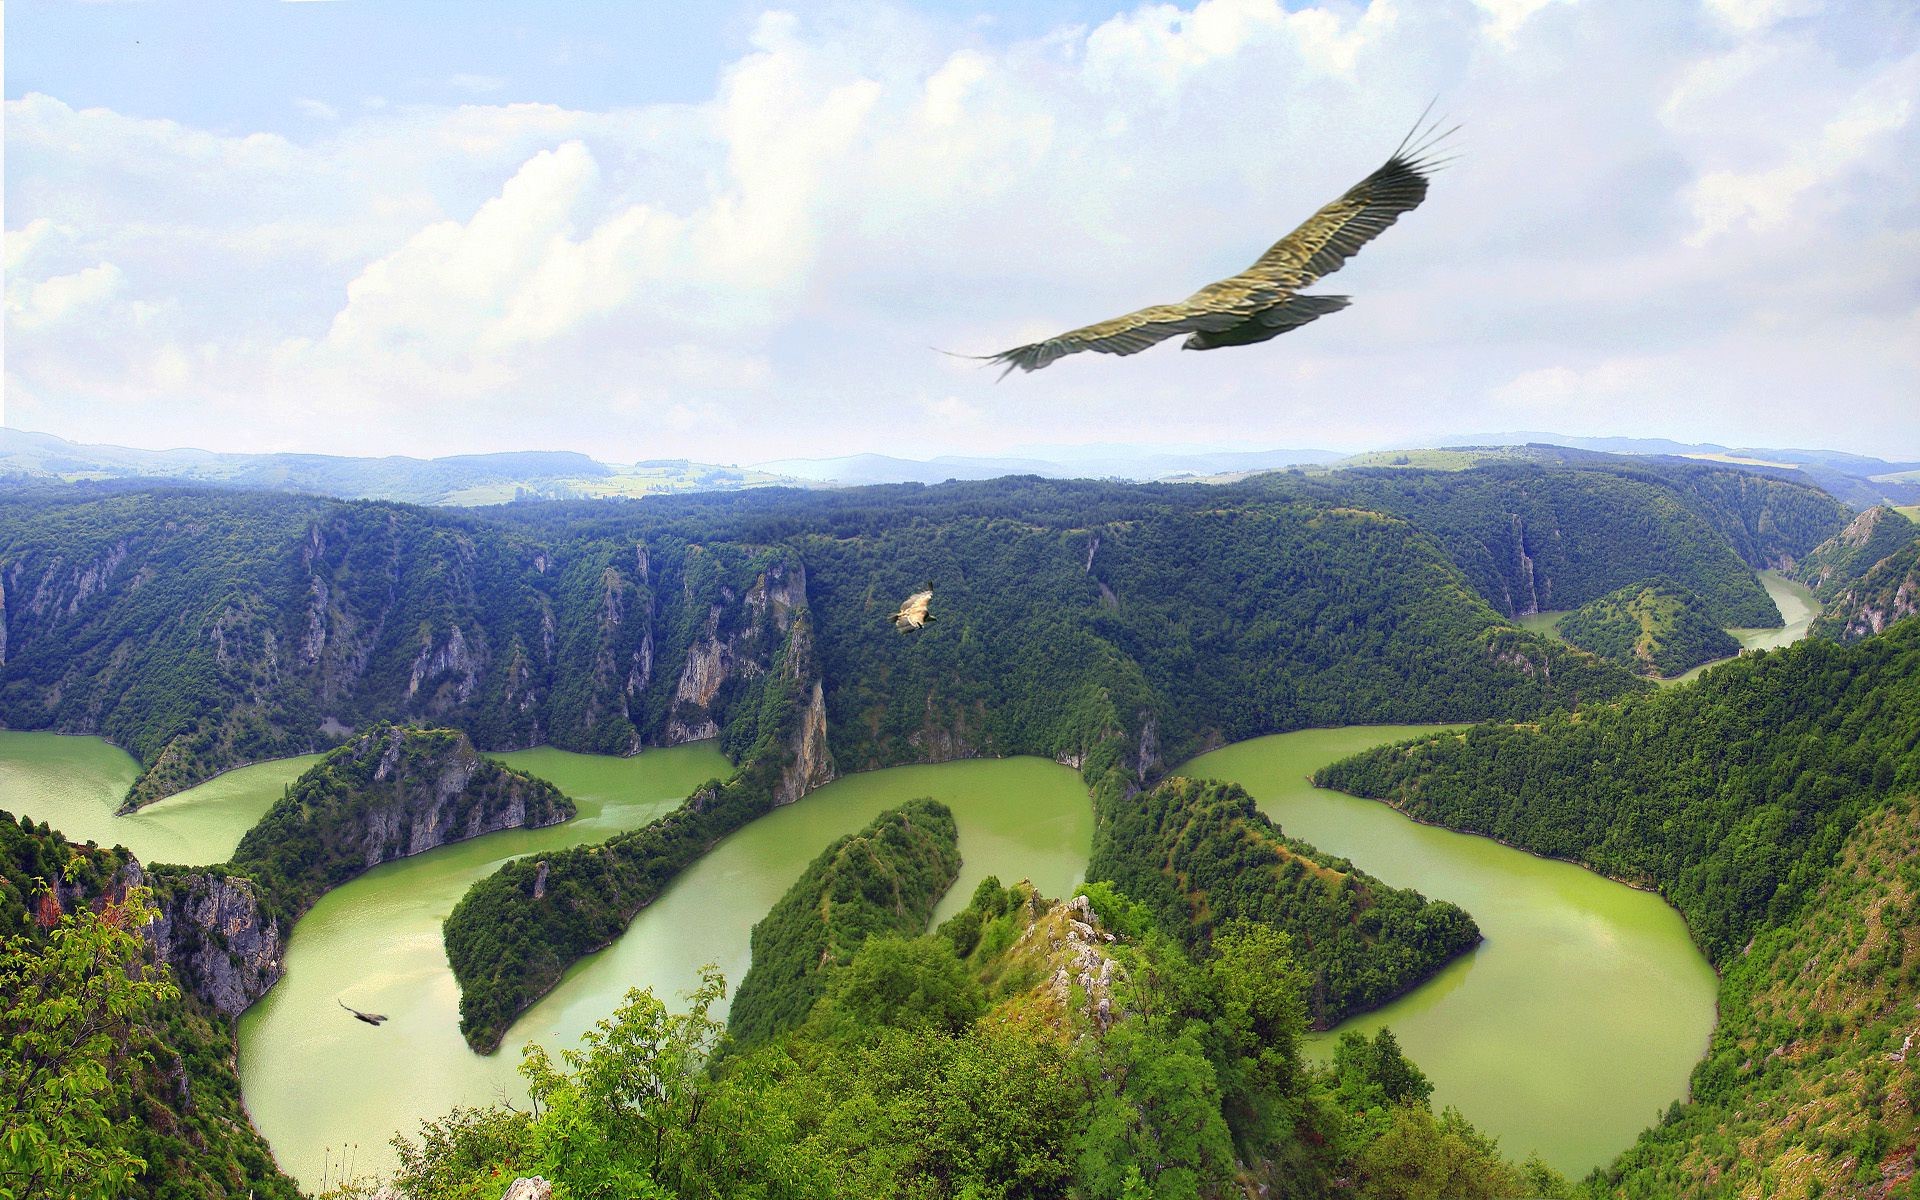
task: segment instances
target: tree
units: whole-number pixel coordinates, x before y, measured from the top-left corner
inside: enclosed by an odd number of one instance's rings
[[[178,988],[146,956],[146,944],[137,931],[154,916],[144,889],[133,889],[124,901],[97,914],[84,907],[62,916],[46,937],[18,934],[0,945],[0,1122],[0,1198],[15,1200],[41,1196],[107,1200],[120,1195],[146,1163],[128,1149],[130,1130],[122,1117],[132,1097],[131,1061],[145,1056],[131,1048],[138,1026],[157,1016],[162,1005],[178,999]]]

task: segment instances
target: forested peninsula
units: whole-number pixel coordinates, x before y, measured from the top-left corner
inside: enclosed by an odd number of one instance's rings
[[[1711,619],[1706,605],[1694,594],[1669,582],[1657,579],[1624,587],[1581,606],[1561,618],[1556,631],[1567,643],[1646,674],[1675,676],[1694,666],[1739,653],[1741,644]]]
[[[962,857],[953,815],[945,805],[924,798],[886,811],[861,830],[829,844],[751,933],[752,966],[741,980],[729,1010],[729,1033],[736,1047],[752,1046],[800,1023],[824,991],[834,969],[847,965],[861,946],[873,936],[917,936],[926,931],[935,907],[957,877]]]
[[[1473,919],[1456,905],[1391,886],[1284,834],[1237,784],[1173,778],[1129,799],[1103,806],[1087,877],[1109,881],[1153,910],[1163,930],[1189,946],[1204,949],[1216,930],[1237,921],[1253,921],[1288,933],[1305,976],[1308,1018],[1323,1029],[1357,1012],[1374,1008],[1423,981],[1482,937]]]

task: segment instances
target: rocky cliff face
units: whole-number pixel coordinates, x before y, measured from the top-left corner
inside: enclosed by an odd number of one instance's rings
[[[1831,602],[1848,586],[1858,583],[1883,560],[1911,543],[1920,533],[1913,522],[1894,509],[1881,504],[1861,512],[1839,533],[1808,552],[1794,567],[1792,576],[1809,586],[1821,600]]]
[[[279,980],[285,947],[278,921],[268,914],[252,881],[213,870],[172,868],[150,871],[124,849],[80,851],[69,846],[65,852],[91,859],[79,880],[54,871],[33,904],[33,917],[40,928],[52,928],[65,914],[85,908],[99,911],[125,902],[130,889],[149,888],[156,916],[141,932],[158,960],[171,965],[182,988],[225,1016],[236,1016]]]
[[[1010,889],[1017,902],[1013,910],[1024,926],[993,968],[999,973],[1038,980],[1021,997],[1001,1009],[1018,1008],[1064,1037],[1104,1033],[1127,1014],[1116,1003],[1115,988],[1127,980],[1126,968],[1114,957],[1115,934],[1105,931],[1085,895],[1058,903],[1041,898],[1030,882],[1022,881]]]
[[[787,743],[781,778],[775,790],[774,804],[789,804],[836,777],[835,763],[828,747],[828,732],[824,689],[814,645],[811,619],[804,615],[793,621],[782,666],[785,685],[794,688],[807,699]]]
[[[766,675],[786,642],[796,616],[806,605],[806,572],[798,562],[776,559],[766,564],[743,593],[723,584],[709,604],[699,631],[687,650],[672,694],[663,741],[670,746],[719,736],[727,722],[726,702],[744,689],[740,686]]]
[[[1881,560],[1859,580],[1846,588],[1833,600],[1811,629],[1811,634],[1850,642],[1881,632],[1891,624],[1920,612],[1920,540],[1915,540]]]
[[[823,683],[817,677],[812,683],[809,702],[802,713],[799,725],[790,741],[788,761],[775,795],[776,805],[792,803],[835,777],[834,763],[827,745],[827,726]]]
[[[208,871],[195,871],[173,876],[160,876],[156,890],[160,916],[143,932],[161,958],[171,964],[182,987],[227,1017],[236,1017],[277,982],[282,973],[285,944],[279,922],[266,911],[253,881]]]

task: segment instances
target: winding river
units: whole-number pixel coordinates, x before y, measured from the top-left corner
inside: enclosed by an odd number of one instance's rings
[[[1579,867],[1536,857],[1487,839],[1419,824],[1382,804],[1312,787],[1306,779],[1316,768],[1367,747],[1416,735],[1432,726],[1323,729],[1254,739],[1195,758],[1179,773],[1240,782],[1285,830],[1385,880],[1460,904],[1478,921],[1486,940],[1408,995],[1308,1042],[1310,1056],[1326,1058],[1339,1031],[1391,1027],[1405,1050],[1435,1084],[1434,1104],[1456,1106],[1517,1160],[1533,1153],[1576,1177],[1613,1157],[1686,1090],[1688,1074],[1706,1049],[1715,1015],[1716,977],[1694,947],[1679,914],[1656,896],[1617,884]]]
[[[1091,840],[1091,810],[1076,772],[1038,759],[977,760],[873,772],[841,780],[735,834],[673,884],[613,947],[579,964],[509,1031],[502,1054],[473,1056],[457,1033],[457,993],[440,944],[440,923],[470,884],[516,855],[599,840],[654,819],[727,764],[709,744],[611,760],[544,749],[498,756],[553,781],[577,801],[579,815],[561,827],[495,834],[380,867],[323,897],[290,939],[285,978],[240,1020],[240,1068],[247,1105],[284,1167],[311,1189],[340,1180],[343,1159],[360,1177],[393,1165],[388,1137],[459,1105],[525,1098],[515,1069],[521,1044],[571,1045],[632,986],[678,995],[712,961],[735,983],[748,967],[748,931],[826,843],[908,797],[935,795],[958,814],[965,867],[938,915],[957,910],[983,875],[1033,879],[1046,893],[1065,894],[1082,876]],[[1407,996],[1350,1024],[1365,1031],[1388,1023],[1436,1085],[1436,1102],[1456,1105],[1518,1158],[1532,1152],[1574,1174],[1610,1159],[1683,1090],[1713,1022],[1714,979],[1675,913],[1653,896],[1477,838],[1419,825],[1382,805],[1310,788],[1304,777],[1337,757],[1437,726],[1380,726],[1308,731],[1242,742],[1191,761],[1182,772],[1241,781],[1287,830],[1388,880],[1463,904],[1483,926],[1486,943]],[[22,808],[83,838],[120,841],[157,860],[221,861],[304,761],[247,767],[125,819],[109,815],[133,774],[131,759],[94,739],[0,732],[0,807]],[[390,1016],[378,1029],[351,1020],[337,1001]],[[1328,1034],[1311,1040],[1310,1053],[1329,1053]]]

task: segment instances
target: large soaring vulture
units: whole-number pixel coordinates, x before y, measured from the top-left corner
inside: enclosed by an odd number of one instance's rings
[[[931,588],[911,594],[891,618],[897,629],[914,630],[923,628],[925,624],[936,619],[928,612],[933,593]]]
[[[1247,270],[1204,287],[1180,303],[1154,306],[986,357],[988,361],[1007,365],[1002,377],[1016,368],[1035,371],[1066,355],[1086,350],[1119,355],[1132,355],[1177,334],[1186,333],[1185,349],[1204,350],[1261,342],[1348,306],[1349,296],[1299,294],[1300,290],[1338,269],[1364,245],[1424,200],[1430,173],[1446,162],[1432,153],[1458,127],[1437,133],[1438,122],[1410,132],[1386,163],[1276,243]]]

